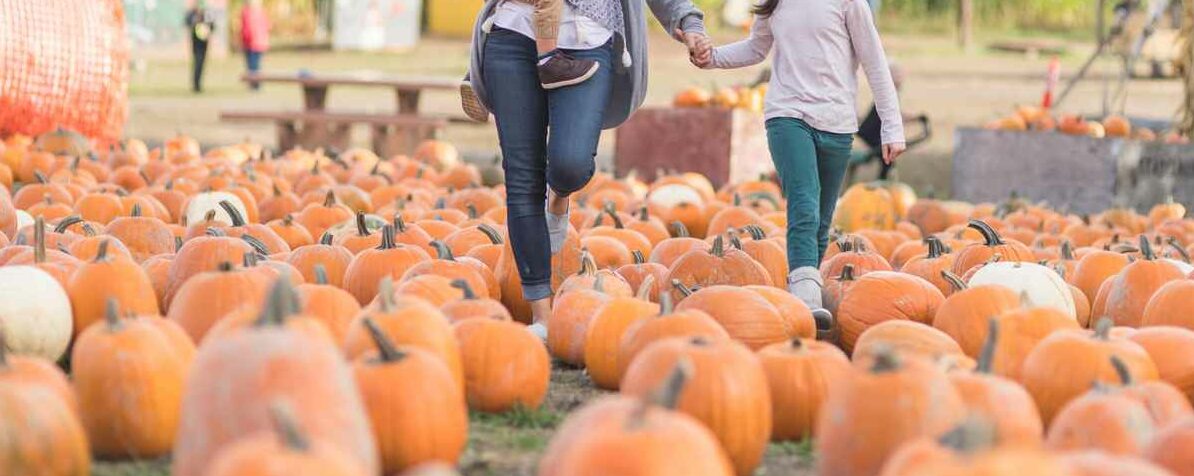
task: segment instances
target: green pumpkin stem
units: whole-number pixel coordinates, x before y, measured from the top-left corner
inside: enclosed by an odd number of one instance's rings
[[[609,202],[604,208],[604,213],[608,215],[612,220],[614,224],[614,229],[624,229],[624,223],[619,215],[612,202]]]
[[[645,278],[643,278],[643,282],[638,284],[638,292],[633,295],[637,298],[641,301],[651,302],[651,292],[655,290],[655,276],[650,274]],[[660,293],[661,295],[668,293]]]
[[[1139,238],[1139,249],[1142,256],[1145,260],[1151,261],[1156,259],[1156,256],[1151,244],[1146,235],[1141,235]]]
[[[397,232],[402,233],[406,233],[407,226],[403,217],[401,213],[395,213],[392,223],[393,227]]]
[[[320,237],[319,244],[327,246],[333,245],[334,237],[330,232],[325,231]]]
[[[670,293],[663,292],[659,296],[660,311],[659,316],[667,316],[674,313],[674,301]],[[644,288],[648,285],[654,285],[654,276],[648,276],[644,281]]]
[[[35,219],[34,230],[34,262],[38,264],[45,262],[47,258],[46,253],[46,231],[43,217],[39,216]]]
[[[109,257],[108,255],[110,244],[110,240],[106,239],[103,239],[98,246],[95,257],[93,261],[95,263],[99,263],[107,261]]]
[[[579,271],[577,274],[581,276],[593,276],[597,274],[598,270],[596,263],[592,255],[587,248],[583,248],[581,255],[581,266]]]
[[[986,223],[980,220],[972,219],[968,223],[967,227],[977,230],[983,237],[985,246],[991,247],[996,246],[1000,246],[1006,244],[996,230]]]
[[[355,223],[356,227],[357,235],[361,237],[366,237],[372,235],[368,228],[366,220],[366,216],[364,212],[358,209],[355,216]]]
[[[488,224],[482,223],[477,226],[477,229],[483,233],[490,241],[492,244],[497,245],[504,244],[504,241],[501,235],[498,231]]]
[[[269,408],[271,421],[283,447],[299,453],[306,453],[312,448],[309,440],[299,427],[290,405],[280,400],[271,404]]]
[[[1096,321],[1094,338],[1105,341],[1110,339],[1110,331],[1113,326],[1113,321],[1107,317],[1103,317]]]
[[[1117,355],[1112,355],[1110,358],[1110,362],[1116,373],[1122,385],[1126,387],[1134,385],[1134,380],[1130,370],[1125,362]]]
[[[478,298],[475,292],[466,280],[462,279],[456,279],[451,282],[451,286],[461,290],[465,300],[474,300]]]
[[[632,251],[633,264],[637,265],[641,265],[646,263],[646,259],[644,255],[641,250],[636,249]]]
[[[953,273],[948,270],[941,270],[941,276],[954,290],[954,292],[959,292],[968,289],[968,284],[962,280],[962,278]]]
[[[999,325],[997,319],[991,318],[988,325],[988,335],[980,352],[976,367],[976,372],[989,375],[992,371],[993,362],[998,341],[999,335]]]
[[[1068,240],[1064,240],[1060,245],[1059,249],[1060,253],[1060,256],[1063,261],[1072,261],[1076,259],[1074,253],[1072,243]]]
[[[184,243],[184,242],[183,238],[179,236],[175,236],[174,238],[175,250],[176,254],[181,249]]]
[[[886,345],[876,347],[873,355],[874,361],[870,369],[870,373],[877,374],[896,371],[902,367],[902,363],[894,348]]]
[[[383,226],[381,232],[382,237],[377,249],[382,250],[388,250],[396,248],[397,246],[395,239],[395,226],[388,224]]]
[[[852,281],[856,280],[855,266],[852,264],[846,264],[842,269],[840,274],[838,278],[839,281]]]
[[[328,285],[328,278],[325,266],[322,264],[315,264],[313,267],[313,271],[315,279],[315,284],[322,285]]]
[[[141,217],[142,215],[142,209],[140,203],[135,203],[132,208],[130,214],[133,217]]]
[[[690,237],[691,235],[686,225],[679,221],[674,221],[671,225],[671,231],[673,237],[682,238]]]
[[[326,194],[323,203],[323,207],[330,208],[336,206],[336,198],[334,192],[330,189]]]
[[[938,237],[930,235],[923,240],[927,247],[927,259],[935,259],[947,254],[945,245]]]
[[[298,295],[288,279],[284,277],[280,277],[274,281],[268,295],[266,302],[255,323],[256,327],[281,326],[289,316],[297,315],[301,307]]]
[[[379,284],[377,299],[380,310],[385,313],[390,313],[396,308],[394,284],[392,277],[387,275],[388,276],[383,277]]]
[[[247,223],[244,216],[237,209],[232,203],[226,200],[221,200],[218,205],[223,209],[230,218],[232,222],[232,227],[243,227]],[[213,214],[214,210],[212,210]]]
[[[120,318],[119,311],[119,304],[116,298],[111,298],[106,299],[104,320],[109,331],[117,331],[123,328],[123,323]]]
[[[724,241],[723,236],[719,235],[713,240],[712,246],[710,250],[710,254],[718,258],[724,258],[725,254],[725,245]]]
[[[385,363],[391,363],[401,361],[406,357],[406,353],[398,349],[391,340],[380,327],[375,320],[369,317],[364,317],[362,321],[369,333],[374,343],[378,347],[381,361]]]
[[[1177,241],[1176,237],[1169,236],[1167,240],[1167,244],[1175,251],[1183,262],[1187,263],[1191,263],[1191,257],[1187,250]]]
[[[451,249],[444,243],[438,240],[434,240],[429,243],[431,247],[436,250],[438,260],[455,261],[455,257],[453,254]]]
[[[83,218],[77,215],[72,215],[62,219],[54,228],[53,231],[56,233],[64,233],[72,226],[84,222]]]
[[[671,283],[674,288],[684,297],[688,297],[692,295],[695,291],[690,288],[684,284],[678,279],[673,279]]]

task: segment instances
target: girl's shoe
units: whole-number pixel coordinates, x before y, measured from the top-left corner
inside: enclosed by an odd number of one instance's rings
[[[462,81],[460,85],[461,104],[464,112],[471,119],[477,122],[483,123],[488,122],[490,113],[480,100],[473,88],[470,77],[466,76]]]
[[[822,295],[823,279],[818,269],[811,267],[801,267],[791,272],[788,277],[788,288],[790,293],[805,303],[812,313],[817,327],[818,338],[829,336],[832,332],[834,323],[832,314],[823,307]]]
[[[549,206],[545,206],[545,214],[550,241],[550,248],[553,256],[560,252],[566,239],[570,223],[570,209],[562,215],[558,215],[551,212]]]

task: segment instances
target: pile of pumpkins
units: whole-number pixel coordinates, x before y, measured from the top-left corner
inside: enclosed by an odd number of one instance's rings
[[[1055,132],[1070,135],[1097,138],[1118,138],[1142,141],[1164,141],[1171,144],[1188,144],[1190,139],[1175,131],[1171,131],[1160,137],[1157,132],[1145,127],[1134,127],[1127,118],[1115,114],[1109,115],[1101,121],[1089,120],[1076,115],[1068,115],[1054,116],[1049,109],[1031,106],[1018,106],[1014,113],[989,122],[985,127],[993,130]]]
[[[673,107],[680,108],[707,108],[738,109],[755,112],[762,112],[768,84],[761,84],[754,87],[743,86],[729,87],[714,87],[707,89],[697,86],[687,87],[678,92],[673,99]]]
[[[311,474],[329,475],[450,474],[468,441],[469,413],[540,407],[549,392],[552,365],[583,367],[594,386],[611,391],[568,414],[540,458],[540,475],[609,474],[748,475],[758,469],[769,441],[813,439],[818,474],[837,476],[955,474],[1194,475],[1194,409],[1194,283],[1188,254],[1194,250],[1194,225],[1178,202],[1160,203],[1145,215],[1121,208],[1090,216],[1067,214],[1013,197],[1001,203],[975,204],[920,198],[903,183],[852,185],[841,198],[823,268],[825,302],[837,324],[820,335],[808,308],[786,292],[785,203],[777,184],[762,179],[716,187],[698,173],[670,174],[649,182],[600,174],[574,197],[565,249],[552,258],[554,299],[545,343],[524,328],[531,318],[505,231],[504,186],[482,187],[480,172],[445,142],[425,141],[413,155],[384,159],[360,148],[333,155],[294,149],[276,157],[253,143],[202,150],[194,139],[181,135],[152,150],[134,139],[108,150],[81,151],[68,132],[38,138],[8,137],[0,153],[14,183],[0,192],[0,474],[88,475],[91,460],[170,458],[174,475]]]

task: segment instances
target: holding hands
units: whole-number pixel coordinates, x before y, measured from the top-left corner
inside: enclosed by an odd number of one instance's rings
[[[673,33],[674,38],[684,43],[688,49],[691,63],[698,68],[707,69],[712,66],[713,54],[713,44],[711,39],[706,35],[702,33],[697,33],[685,32],[677,28]]]

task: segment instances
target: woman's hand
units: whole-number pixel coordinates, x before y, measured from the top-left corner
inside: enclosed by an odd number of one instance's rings
[[[689,51],[690,61],[693,65],[703,69],[711,67],[712,63],[712,41],[708,36],[702,33],[691,33],[676,29],[673,33],[674,38],[684,43]]]
[[[906,150],[906,142],[898,142],[896,143],[884,144],[882,147],[882,156],[884,163],[890,165]]]

